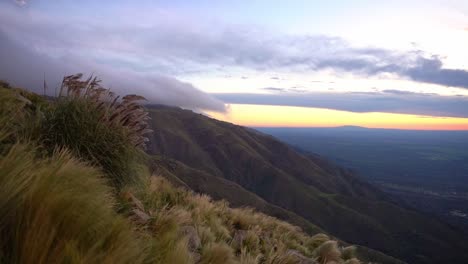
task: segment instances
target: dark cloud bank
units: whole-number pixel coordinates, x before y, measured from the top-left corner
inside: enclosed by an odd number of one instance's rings
[[[10,39],[0,31],[0,78],[13,83],[18,86],[27,88],[37,92],[42,92],[42,85],[44,78],[48,81],[50,87],[48,92],[51,96],[55,94],[55,87],[59,87],[59,82],[63,76],[80,72],[87,74],[96,74],[103,80],[105,85],[120,94],[133,93],[144,95],[151,103],[159,103],[179,106],[192,109],[201,109],[219,111],[225,111],[225,107],[224,103],[197,89],[188,83],[182,82],[168,76],[156,75],[140,75],[136,73],[117,69],[110,69],[93,63],[78,57],[55,58],[36,52],[32,49],[15,42]]]
[[[237,93],[223,94],[212,94],[216,97],[226,102],[234,104],[248,104],[271,105],[294,106],[324,108],[362,113],[367,112],[383,112],[438,116],[443,117],[459,117],[468,118],[468,97],[454,96],[441,96],[430,94],[413,93],[396,90],[386,90],[382,92],[356,93],[293,93],[289,92],[272,94],[241,94]],[[276,90],[267,87],[267,91],[276,91],[274,92],[288,91],[287,89],[275,88]]]

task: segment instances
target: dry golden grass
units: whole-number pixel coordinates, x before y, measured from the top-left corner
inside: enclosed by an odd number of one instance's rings
[[[23,145],[14,145],[0,160],[0,216],[1,250],[5,263],[142,263],[144,245],[132,230],[130,222],[114,212],[113,207],[114,201],[111,188],[107,185],[101,173],[96,169],[82,164],[74,159],[66,152],[58,152],[49,159],[43,160],[37,160],[33,149]]]
[[[320,263],[330,263],[334,261],[344,263],[345,259],[341,258],[341,252],[337,242],[331,240],[326,234],[318,234],[312,237],[308,236],[298,228],[287,223],[255,211],[249,208],[230,208],[225,201],[212,201],[208,196],[193,193],[182,188],[176,188],[170,185],[167,180],[161,177],[152,176],[143,185],[125,190],[134,195],[142,204],[143,210],[152,219],[142,225],[147,229],[151,230],[156,237],[163,237],[166,245],[173,245],[185,239],[189,240],[191,236],[185,236],[178,230],[182,227],[192,227],[200,244],[195,250],[188,245],[185,252],[189,251],[193,260],[200,258],[201,263],[300,263],[300,258],[316,260]],[[353,248],[347,246],[344,255],[351,257]],[[126,212],[132,215],[132,208],[127,206]],[[162,251],[169,251],[168,247]]]

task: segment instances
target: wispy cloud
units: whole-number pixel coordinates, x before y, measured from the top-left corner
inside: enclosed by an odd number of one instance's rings
[[[288,90],[285,88],[268,87],[267,87],[265,88],[263,88],[263,90],[277,92],[284,92]]]
[[[15,3],[20,6],[25,6],[28,2],[25,0],[14,0]]]
[[[386,90],[382,92],[340,93],[330,93],[292,92],[288,89],[278,88],[264,88],[273,94],[243,94],[239,93],[221,94],[212,94],[225,102],[236,104],[248,104],[271,105],[293,106],[323,108],[355,112],[380,112],[422,115],[454,117],[463,117],[468,118],[468,97],[464,96],[441,96],[428,93],[416,93],[394,90]]]

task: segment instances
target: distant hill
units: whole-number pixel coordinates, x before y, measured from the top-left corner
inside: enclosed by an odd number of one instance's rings
[[[268,135],[243,127],[215,120],[194,112],[177,108],[161,106],[150,106],[151,126],[156,132],[150,139],[149,154],[171,160],[165,164],[158,161],[159,170],[180,171],[184,173],[172,173],[181,184],[185,184],[196,190],[209,193],[218,198],[224,198],[233,204],[254,206],[263,211],[275,211],[277,217],[289,219],[309,230],[314,230],[316,226],[343,240],[375,249],[412,263],[463,263],[468,257],[468,248],[465,237],[455,229],[425,215],[400,207],[391,201],[388,196],[354,174],[319,157],[302,155],[289,146]]]
[[[422,186],[443,191],[468,191],[468,143],[468,131],[430,131],[383,129],[374,129],[355,127],[318,128],[265,128],[258,129],[303,150],[320,154],[334,160],[343,166],[358,170],[361,175],[372,181],[381,181],[407,185]],[[393,166],[396,161],[401,166]]]

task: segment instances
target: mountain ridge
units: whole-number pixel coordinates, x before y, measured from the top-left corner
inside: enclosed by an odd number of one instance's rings
[[[194,112],[173,107],[157,106],[149,106],[153,129],[157,131],[150,140],[149,153],[169,157],[196,169],[233,182],[268,202],[300,216],[329,233],[346,241],[372,248],[413,263],[435,263],[448,260],[458,261],[468,258],[464,252],[463,237],[450,227],[435,220],[398,206],[388,199],[386,194],[364,181],[356,177],[352,173],[337,166],[329,166],[321,158],[314,159],[300,154],[290,147],[269,136],[232,124],[216,120]],[[435,249],[450,253],[439,255],[433,253]],[[394,218],[402,221],[395,224]]]

